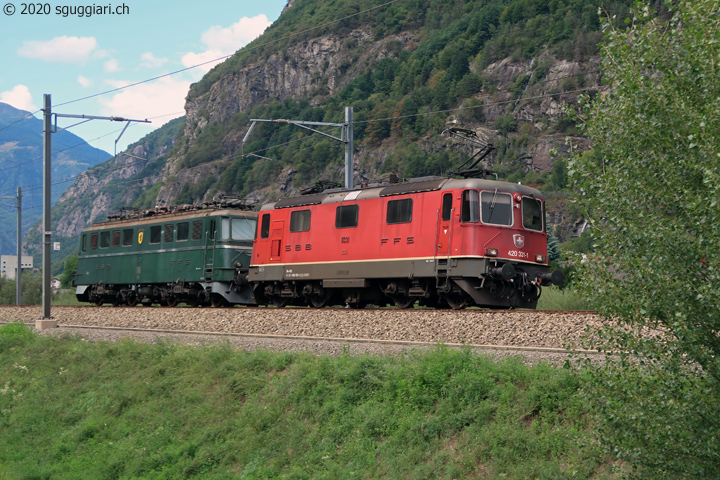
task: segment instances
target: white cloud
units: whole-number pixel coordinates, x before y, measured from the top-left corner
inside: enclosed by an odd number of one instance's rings
[[[84,64],[88,61],[93,53],[98,47],[98,43],[94,37],[75,37],[61,36],[48,41],[25,41],[18,51],[19,55],[27,58],[38,59],[50,62]]]
[[[169,60],[166,58],[155,58],[152,52],[142,53],[141,58],[142,61],[141,66],[147,68],[156,68],[161,66]]]
[[[117,72],[121,70],[118,61],[115,59],[110,59],[104,63],[104,64],[103,68],[105,72],[113,73],[111,72]]]
[[[152,127],[156,128],[181,114],[154,119],[151,118],[184,111],[185,98],[189,89],[191,82],[170,77],[166,77],[161,79],[129,88],[109,98],[103,98],[99,100],[102,106],[102,115],[113,116],[120,116],[133,119],[152,119]],[[109,81],[108,83],[116,88],[127,85],[134,82]]]
[[[92,82],[91,81],[91,80],[86,77],[79,75],[77,80],[83,88],[86,88],[90,86]]]
[[[0,92],[0,101],[21,110],[32,111],[38,110],[38,107],[35,106],[32,101],[32,97],[27,86],[19,84],[15,86],[12,90]]]
[[[243,17],[237,22],[226,28],[219,26],[212,26],[202,34],[201,39],[206,48],[204,52],[199,53],[189,52],[182,57],[182,63],[187,67],[212,60],[223,56],[230,55],[256,38],[272,23],[262,14],[251,18]],[[207,72],[219,62],[214,62],[198,67]]]

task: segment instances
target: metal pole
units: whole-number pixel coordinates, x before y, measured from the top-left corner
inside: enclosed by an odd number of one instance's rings
[[[22,221],[21,217],[22,205],[22,200],[21,187],[17,186],[17,262],[16,285],[16,305],[21,305],[21,296],[22,288],[21,284],[22,268]]]
[[[354,162],[353,153],[353,107],[345,107],[345,131],[346,135],[345,142],[345,187],[349,189],[353,188],[353,160]]]
[[[36,328],[40,329],[49,328],[53,328],[57,326],[57,322],[51,320],[51,139],[52,129],[51,94],[44,94],[44,106],[43,110],[44,118],[43,134],[44,138],[44,151],[43,164],[44,168],[43,179],[43,229],[44,243],[43,247],[42,284],[42,299],[43,315],[42,319],[36,322]]]

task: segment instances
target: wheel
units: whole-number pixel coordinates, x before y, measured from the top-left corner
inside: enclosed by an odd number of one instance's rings
[[[406,294],[401,293],[391,296],[394,302],[396,307],[400,309],[406,309],[412,306],[416,301],[410,297]]]
[[[280,296],[279,295],[277,296],[273,295],[270,299],[270,303],[274,306],[278,308],[283,308],[287,305],[288,301],[288,299]]]
[[[167,307],[173,307],[177,306],[179,302],[178,298],[174,296],[169,296],[171,297],[166,297],[165,302],[164,302]]]
[[[325,292],[321,293],[314,293],[309,296],[309,301],[312,307],[317,308],[322,308],[327,305],[330,298],[329,294]]]
[[[98,298],[98,299],[94,301],[94,304],[99,307],[100,305],[101,307],[104,303],[104,300],[102,298]]]
[[[138,303],[138,299],[136,295],[132,294],[131,294],[127,296],[125,300],[127,305],[131,307],[135,307]]]
[[[468,303],[467,295],[463,292],[451,292],[445,295],[445,299],[447,303],[452,309],[456,310],[465,308]]]
[[[212,294],[211,297],[210,302],[213,308],[219,308],[225,306],[227,303],[225,299],[225,298],[218,294]]]

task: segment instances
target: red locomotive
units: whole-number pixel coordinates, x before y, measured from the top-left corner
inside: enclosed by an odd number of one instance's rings
[[[455,309],[473,306],[496,308],[535,308],[543,286],[562,283],[562,272],[548,268],[544,202],[538,190],[522,185],[476,178],[456,179],[433,177],[406,182],[346,190],[338,189],[291,198],[264,205],[261,209],[248,277],[258,304],[322,306],[340,304],[361,308],[368,304],[383,305],[392,303],[401,309],[416,304],[440,308],[448,306]]]

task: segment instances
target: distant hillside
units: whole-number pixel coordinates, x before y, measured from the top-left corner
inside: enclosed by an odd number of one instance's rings
[[[148,207],[158,204],[201,202],[221,192],[238,192],[262,201],[290,195],[316,180],[343,180],[342,144],[289,125],[259,124],[243,149],[242,142],[251,118],[281,118],[342,123],[345,105],[355,108],[355,183],[374,180],[393,172],[404,178],[448,173],[472,152],[441,134],[448,126],[466,127],[497,147],[486,163],[504,179],[531,184],[552,194],[549,222],[561,238],[572,234],[575,219],[565,206],[565,165],[550,154],[552,150],[567,151],[570,145],[586,149],[589,145],[566,115],[565,106],[576,104],[580,92],[594,95],[603,89],[598,48],[600,37],[599,7],[621,25],[627,16],[631,0],[568,2],[537,0],[407,0],[372,9],[382,3],[371,0],[294,0],[262,36],[211,71],[187,93],[185,121],[177,138],[165,134],[167,152],[124,180],[135,182],[124,188],[119,181],[113,194],[90,199],[80,215],[67,199],[60,205],[59,231],[76,235],[88,222],[122,206]],[[88,177],[78,180],[78,186],[100,181]]]
[[[23,230],[27,231],[41,216],[43,169],[43,122],[38,118],[30,117],[0,132],[0,195],[16,197],[17,186],[23,187]],[[78,174],[93,166],[106,161],[110,156],[107,152],[90,146],[82,139],[69,131],[62,131],[52,135],[52,199],[56,202]],[[0,215],[4,228],[0,230],[0,254],[16,254],[16,210],[3,204]],[[0,102],[0,125],[8,125],[30,114]],[[14,204],[13,198],[6,198],[0,201],[6,204]]]

